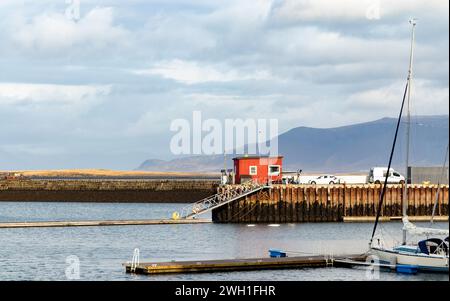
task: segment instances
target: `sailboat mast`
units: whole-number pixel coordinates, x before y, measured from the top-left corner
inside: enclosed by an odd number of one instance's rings
[[[410,138],[411,116],[410,111],[411,103],[410,105],[411,95],[412,80],[414,49],[415,33],[416,19],[412,19],[408,22],[412,25],[411,34],[411,43],[409,64],[408,77],[408,88],[407,105],[406,112],[407,110],[406,131],[406,160],[405,165],[406,173],[405,171],[406,179],[404,186],[403,198],[402,203],[403,204],[402,209],[402,213],[403,217],[407,217],[408,197],[408,191],[407,187],[408,179],[408,172],[410,148]],[[403,230],[403,238],[402,242],[404,246],[406,243],[406,230]]]

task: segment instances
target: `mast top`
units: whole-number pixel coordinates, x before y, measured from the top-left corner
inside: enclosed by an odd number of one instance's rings
[[[415,18],[411,18],[409,21],[410,24],[414,26],[417,24],[417,19]]]

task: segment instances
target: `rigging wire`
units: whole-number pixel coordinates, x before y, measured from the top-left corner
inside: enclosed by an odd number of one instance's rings
[[[380,198],[375,222],[371,237],[369,245],[370,244],[371,245],[373,240],[381,212],[381,210],[386,190],[390,170],[395,149],[400,123],[407,94],[407,92],[409,89],[409,77],[408,75],[408,80],[405,86],[405,88],[402,102],[397,122],[396,129],[392,145],[389,161],[387,171],[386,173],[382,191],[380,195]]]
[[[430,222],[433,226],[434,218],[437,206],[439,199],[440,192],[441,188],[441,181],[443,180],[445,173],[445,168],[447,164],[449,149],[449,144],[447,144],[447,148],[445,154],[444,162],[442,167],[441,174],[438,180],[438,189],[436,193],[436,196],[435,201],[433,207],[431,219]]]

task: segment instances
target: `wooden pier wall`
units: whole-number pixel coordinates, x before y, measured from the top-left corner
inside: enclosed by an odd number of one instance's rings
[[[308,222],[330,222],[343,221],[345,217],[375,217],[380,193],[382,189],[381,185],[330,185],[322,186],[300,185],[276,185],[213,210],[212,215],[213,222],[224,223],[285,223]],[[408,216],[431,216],[438,185],[408,185]],[[386,192],[385,199],[382,209],[381,216],[386,217],[402,216],[403,185],[389,185]],[[448,216],[449,201],[448,190],[448,185],[442,186],[436,211],[437,216]],[[219,192],[226,188],[218,187]]]
[[[218,181],[205,180],[0,180],[0,201],[51,201],[74,202],[147,202],[180,203],[194,202],[216,193],[218,185]]]

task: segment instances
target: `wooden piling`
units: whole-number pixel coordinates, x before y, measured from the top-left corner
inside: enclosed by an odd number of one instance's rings
[[[219,222],[268,223],[315,222],[341,221],[346,217],[359,217],[376,216],[382,186],[378,184],[369,185],[327,185],[323,186],[309,185],[275,185],[270,188],[266,188],[254,195],[249,196],[213,210],[213,220]],[[437,186],[413,185],[408,185],[408,204],[407,208],[409,216],[431,216],[437,192]],[[403,185],[389,185],[386,190],[381,216],[389,217],[402,215]],[[442,185],[436,209],[436,216],[443,216],[448,215],[448,185]]]

